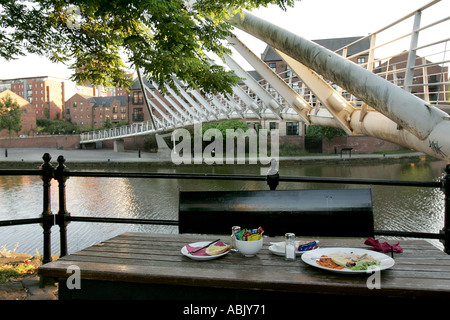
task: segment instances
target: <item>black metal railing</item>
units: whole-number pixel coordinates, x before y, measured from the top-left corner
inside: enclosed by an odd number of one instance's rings
[[[417,238],[438,239],[442,241],[446,253],[450,255],[450,165],[446,165],[446,173],[440,181],[432,182],[371,179],[338,178],[318,177],[301,177],[281,176],[277,174],[264,176],[260,175],[199,174],[173,173],[146,173],[104,172],[74,172],[67,169],[65,165],[65,160],[62,155],[57,158],[58,165],[54,167],[50,162],[52,157],[46,152],[42,158],[44,162],[37,170],[15,169],[0,169],[0,176],[15,175],[41,176],[43,183],[43,210],[41,216],[37,218],[6,220],[0,221],[0,227],[5,226],[32,224],[41,224],[43,231],[43,263],[51,262],[51,227],[58,224],[60,231],[60,256],[67,255],[67,226],[71,221],[88,222],[166,225],[178,226],[178,220],[150,219],[124,218],[92,217],[72,216],[66,209],[66,194],[65,186],[66,180],[70,177],[147,178],[170,179],[224,180],[235,180],[258,181],[266,182],[271,190],[275,190],[280,182],[308,182],[323,183],[373,185],[402,186],[433,188],[439,188],[444,194],[444,228],[438,233],[410,232],[403,231],[375,230],[374,235],[396,236]],[[52,178],[58,182],[59,209],[55,215],[51,211],[51,195],[50,190]]]

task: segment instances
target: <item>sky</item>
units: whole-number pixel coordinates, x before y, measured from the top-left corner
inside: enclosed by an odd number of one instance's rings
[[[295,6],[284,11],[275,6],[255,10],[250,13],[310,40],[342,37],[365,36],[378,30],[429,3],[432,0],[379,0],[375,1],[353,0],[303,0],[296,2]],[[43,76],[47,75],[64,78],[68,78],[72,71],[62,64],[53,64],[44,57],[30,55],[19,59],[8,62],[0,58],[0,79],[6,79],[24,77]],[[264,51],[266,44],[238,29],[235,34],[242,41],[258,56]],[[443,0],[435,6],[437,10],[429,9],[428,19],[436,19],[439,15],[443,17],[450,12],[450,0]],[[246,67],[246,63],[237,56],[236,60]],[[421,20],[426,23],[425,14]],[[406,32],[411,31],[409,25]],[[450,33],[448,28],[445,32]],[[445,37],[441,34],[441,39]]]

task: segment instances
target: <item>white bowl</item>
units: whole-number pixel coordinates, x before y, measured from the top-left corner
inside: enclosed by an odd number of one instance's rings
[[[250,241],[246,241],[238,240],[236,238],[236,246],[237,250],[247,257],[251,257],[257,254],[261,249],[263,245],[263,239]]]

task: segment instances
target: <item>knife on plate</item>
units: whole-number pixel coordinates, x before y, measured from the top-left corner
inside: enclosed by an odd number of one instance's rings
[[[219,241],[220,241],[220,239],[216,239],[218,240],[215,240],[200,248],[196,249],[192,251],[187,251],[191,254],[195,253],[201,250],[210,246]]]

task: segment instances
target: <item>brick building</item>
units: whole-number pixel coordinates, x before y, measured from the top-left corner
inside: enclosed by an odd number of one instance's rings
[[[267,46],[261,55],[261,59],[275,72],[287,82],[291,83],[294,90],[301,92],[307,101],[314,105],[314,97],[308,88],[302,86],[300,79],[291,71],[289,66],[276,52],[273,48]],[[303,138],[305,131],[305,126],[301,122],[295,121],[263,120],[255,119],[247,122],[250,127],[261,127],[269,130],[274,128],[279,129],[280,137],[288,137],[283,140],[302,145],[304,144]],[[338,55],[343,53],[338,50],[362,38],[363,37],[346,37],[344,38],[336,38],[313,40],[316,43],[332,51],[337,51]],[[367,63],[368,56],[368,52],[357,55],[358,52],[364,51],[369,49],[370,45],[369,38],[352,46],[347,50],[347,56],[353,56],[350,60],[361,65]],[[266,86],[266,83],[256,71],[248,71],[249,74],[263,86]],[[267,90],[272,90],[269,86]]]
[[[35,107],[31,103],[15,93],[10,90],[5,90],[0,93],[0,100],[2,100],[8,96],[14,101],[15,100],[19,106],[21,110],[21,124],[22,128],[19,133],[19,135],[30,135],[30,136],[34,134],[34,130],[36,126],[36,122]],[[0,137],[9,137],[7,130],[2,130],[0,133]],[[12,136],[15,136],[15,133],[12,133]]]
[[[77,93],[65,102],[64,111],[64,118],[67,120],[80,127],[89,128],[98,128],[103,126],[108,121],[114,124],[114,123],[125,122],[130,123],[130,116],[129,111],[128,96],[117,96],[95,97]]]
[[[54,119],[61,115],[63,108],[65,98],[64,87],[65,79],[47,76],[43,76],[39,77],[33,77],[10,79],[0,80],[0,92],[6,90],[10,90],[30,103],[34,108],[34,113],[38,119],[38,117]]]
[[[423,57],[418,56],[416,59],[415,66],[423,66],[414,68],[413,82],[409,89],[411,93],[428,102],[433,104],[448,105],[450,100],[444,83],[448,80],[448,68],[432,62]],[[400,54],[387,60],[375,68],[374,72],[378,74],[387,80],[403,88],[405,85],[405,79],[408,56],[408,52],[405,51]]]

